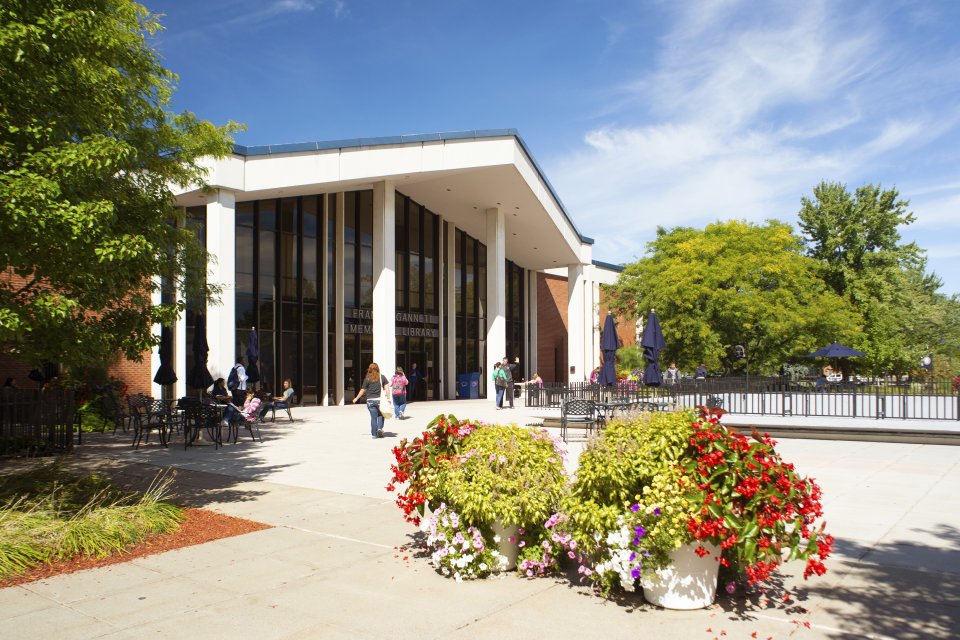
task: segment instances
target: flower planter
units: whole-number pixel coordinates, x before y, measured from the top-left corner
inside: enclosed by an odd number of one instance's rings
[[[510,571],[515,569],[517,565],[519,550],[518,542],[519,530],[518,525],[504,525],[498,521],[492,523],[492,529],[495,535],[499,537],[498,549],[499,553],[506,557],[507,563],[505,570]]]
[[[641,580],[645,599],[652,604],[670,609],[685,610],[699,609],[708,606],[714,601],[717,589],[720,550],[718,546],[707,543],[702,544],[710,553],[702,558],[695,551],[699,543],[689,543],[671,553],[671,564],[667,567],[656,571],[651,575],[644,575]]]

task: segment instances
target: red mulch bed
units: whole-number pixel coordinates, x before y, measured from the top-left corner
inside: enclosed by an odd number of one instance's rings
[[[191,508],[185,510],[184,519],[176,530],[150,538],[139,544],[119,553],[100,558],[86,556],[40,565],[17,576],[0,581],[0,589],[68,573],[125,562],[137,558],[270,528],[272,526],[205,510]]]

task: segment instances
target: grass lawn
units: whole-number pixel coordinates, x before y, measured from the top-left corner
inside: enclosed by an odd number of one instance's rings
[[[150,537],[176,529],[184,516],[184,509],[164,500],[171,481],[158,479],[145,493],[120,491],[98,475],[72,476],[54,462],[20,473],[0,477],[0,582],[38,565],[82,556],[101,557],[124,550]]]

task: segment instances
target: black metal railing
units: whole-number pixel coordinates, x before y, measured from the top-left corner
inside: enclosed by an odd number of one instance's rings
[[[12,455],[34,455],[67,451],[72,448],[73,440],[75,409],[75,396],[72,390],[53,389],[49,390],[28,390],[1,388],[0,393],[0,454]]]
[[[702,380],[682,380],[677,384],[650,388],[633,382],[621,382],[613,386],[604,386],[588,383],[547,383],[540,387],[529,386],[526,391],[527,406],[559,408],[565,399],[590,399],[602,402],[670,401],[676,405],[694,407],[702,405],[720,407],[730,413],[752,415],[949,420],[960,420],[960,397],[949,379],[907,383],[881,381],[830,383],[810,381],[796,381],[786,377],[751,377],[713,378]]]

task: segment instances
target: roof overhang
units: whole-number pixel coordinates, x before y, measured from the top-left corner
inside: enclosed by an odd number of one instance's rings
[[[209,162],[208,183],[211,187],[234,191],[238,202],[268,198],[357,190],[385,181],[477,239],[485,242],[487,209],[499,208],[505,216],[506,258],[525,268],[536,270],[572,264],[590,264],[592,240],[580,235],[546,178],[514,130],[501,130],[492,132],[474,132],[260,147],[238,147],[231,157]],[[217,196],[198,188],[179,193],[177,200],[181,206],[203,205]]]

